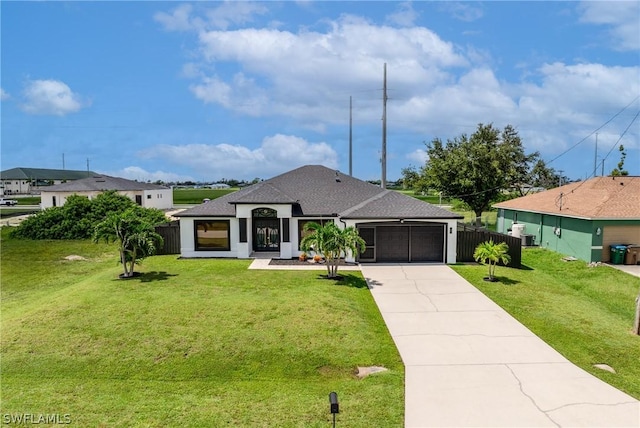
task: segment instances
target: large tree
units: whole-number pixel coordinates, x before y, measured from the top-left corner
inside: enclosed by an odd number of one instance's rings
[[[538,159],[539,153],[525,154],[522,142],[516,130],[509,124],[502,131],[490,125],[479,124],[477,130],[469,136],[463,134],[444,143],[438,138],[427,144],[428,160],[421,172],[428,186],[463,201],[476,213],[477,222],[483,213],[498,198],[502,191],[527,182],[532,163]]]

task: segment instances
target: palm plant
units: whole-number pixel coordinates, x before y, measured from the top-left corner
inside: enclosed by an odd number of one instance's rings
[[[487,279],[489,281],[495,281],[494,275],[496,266],[499,261],[506,265],[510,261],[510,257],[507,252],[509,248],[505,242],[494,243],[492,239],[481,243],[477,246],[474,252],[474,259],[479,262],[487,262],[489,269],[489,275]]]
[[[150,256],[156,253],[157,248],[163,245],[163,239],[155,230],[154,225],[142,217],[137,214],[135,210],[128,210],[123,213],[112,213],[104,220],[95,226],[93,238],[94,242],[98,242],[102,240],[106,242],[117,242],[120,258],[124,271],[122,278],[128,278],[134,276],[134,267],[136,263],[140,263],[145,257]]]
[[[351,255],[356,255],[364,251],[366,247],[366,243],[359,235],[357,229],[351,226],[341,229],[333,222],[328,222],[324,226],[314,222],[310,222],[305,225],[305,232],[311,232],[301,239],[301,249],[304,251],[313,251],[324,256],[326,262],[328,278],[336,278],[341,257]]]

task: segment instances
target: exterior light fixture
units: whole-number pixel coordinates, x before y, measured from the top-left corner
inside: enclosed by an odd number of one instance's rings
[[[333,416],[333,427],[335,428],[336,424],[336,414],[339,413],[339,408],[338,397],[336,392],[331,392],[329,395],[330,408],[330,412]]]

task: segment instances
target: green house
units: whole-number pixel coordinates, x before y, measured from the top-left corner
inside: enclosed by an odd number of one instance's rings
[[[514,199],[494,205],[498,210],[497,232],[523,236],[523,243],[540,246],[589,262],[609,262],[611,258],[610,246],[621,244],[640,244],[640,177],[596,177],[585,181],[572,183],[556,188]]]

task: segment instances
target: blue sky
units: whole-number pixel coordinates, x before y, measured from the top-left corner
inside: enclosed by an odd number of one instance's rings
[[[593,174],[596,136],[598,132],[598,171],[610,172],[620,159],[618,143],[627,149],[626,167],[633,176],[640,173],[640,2],[129,2],[1,2],[1,169],[17,167],[60,168],[90,170],[133,179],[170,181],[268,178],[304,164],[320,164],[349,172],[349,96],[353,97],[353,174],[360,179],[380,179],[381,166],[383,66],[387,63],[387,178],[397,180],[403,167],[422,165],[426,158],[424,142],[472,133],[480,122],[516,126],[528,152],[539,151],[543,159],[572,179],[584,179]]]

